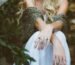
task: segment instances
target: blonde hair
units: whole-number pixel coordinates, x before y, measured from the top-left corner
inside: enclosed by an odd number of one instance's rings
[[[57,9],[61,3],[62,0],[43,0],[43,6],[46,10],[46,13],[50,20],[52,20],[52,16],[56,15],[57,11]]]
[[[42,3],[42,7],[45,9],[46,13],[46,14],[50,20],[52,20],[52,16],[56,15],[57,11],[57,9],[63,0],[42,0],[43,2]],[[33,0],[32,1],[35,5],[35,0]],[[24,6],[24,8],[25,8],[25,7]],[[22,7],[22,9],[23,9],[23,8]]]

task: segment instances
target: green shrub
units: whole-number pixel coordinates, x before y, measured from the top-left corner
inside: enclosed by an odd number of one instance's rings
[[[7,61],[8,62],[13,64],[14,61],[16,64],[17,65],[22,65],[23,64],[27,65],[30,63],[27,61],[36,61],[34,59],[24,52],[28,52],[24,47],[24,43],[23,45],[24,41],[24,36],[22,34],[24,33],[20,31],[22,30],[21,27],[22,25],[20,24],[19,17],[21,16],[16,14],[19,10],[20,9],[18,5],[18,2],[19,4],[20,0],[7,0],[5,3],[0,6],[0,58],[3,57],[5,57]]]

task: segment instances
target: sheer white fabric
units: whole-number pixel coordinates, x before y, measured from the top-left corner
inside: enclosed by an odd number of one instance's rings
[[[49,44],[48,47],[44,48],[44,49],[39,51],[38,49],[34,48],[35,42],[36,38],[37,39],[40,32],[39,31],[35,33],[34,33],[30,38],[27,43],[25,48],[29,50],[28,54],[36,60],[36,62],[31,62],[30,65],[53,65],[53,60],[52,62],[53,58],[53,46]],[[64,48],[67,62],[67,65],[70,65],[70,56],[69,49],[67,44],[66,39],[64,35],[61,31],[57,32],[55,34],[59,39],[62,43],[62,45]]]

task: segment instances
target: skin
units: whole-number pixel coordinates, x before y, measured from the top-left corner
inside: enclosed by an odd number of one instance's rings
[[[53,64],[56,65],[58,62],[59,64],[57,65],[66,65],[66,61],[65,54],[64,50],[59,39],[54,35],[53,31],[54,29],[59,30],[61,30],[63,26],[63,24],[60,20],[52,23],[50,24],[46,24],[41,18],[37,18],[36,21],[35,25],[36,27],[40,32],[38,39],[35,41],[35,48],[38,48],[39,50],[44,48],[44,47],[48,45],[49,44],[45,44],[48,42],[52,42],[53,44],[53,55],[54,53],[53,57],[54,55],[53,60]],[[59,7],[58,12],[57,10],[57,14],[62,14],[66,15],[66,14],[68,7],[68,0],[63,0],[63,1]],[[35,7],[33,3],[32,4],[32,0],[24,0],[24,3],[25,7]],[[41,4],[40,3],[41,0],[37,0],[37,3]]]

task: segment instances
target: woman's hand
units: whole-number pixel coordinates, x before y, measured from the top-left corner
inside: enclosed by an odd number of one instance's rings
[[[35,48],[38,48],[39,50],[42,49],[47,46],[50,42],[51,37],[53,30],[53,26],[47,24],[43,30],[41,31],[40,32],[40,33],[36,41],[35,42]]]
[[[53,42],[54,43],[53,46],[53,65],[66,65],[66,59],[64,49],[61,44],[60,40],[56,37],[54,37]]]

